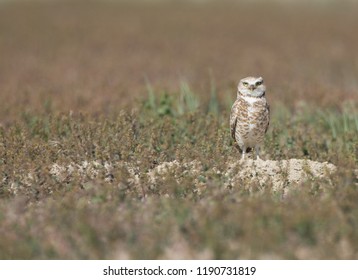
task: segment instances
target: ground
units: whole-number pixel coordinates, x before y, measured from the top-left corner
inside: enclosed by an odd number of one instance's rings
[[[357,6],[346,1],[308,4],[282,4],[277,1],[234,4],[229,2],[150,4],[117,1],[99,2],[8,2],[0,3],[0,116],[0,259],[233,259],[358,259],[358,196],[357,165],[358,161],[357,56],[358,40],[352,33],[358,25]],[[249,158],[243,163],[230,135],[229,116],[239,79],[251,75],[264,76],[272,115],[260,162]]]

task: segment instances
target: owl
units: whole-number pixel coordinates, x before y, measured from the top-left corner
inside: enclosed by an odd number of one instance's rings
[[[266,88],[262,77],[247,77],[239,81],[238,85],[237,98],[232,107],[230,118],[230,127],[232,136],[239,146],[242,152],[242,159],[244,159],[247,151],[255,148],[257,160],[259,158],[260,146],[263,141],[269,125],[270,113],[269,105],[265,97]]]

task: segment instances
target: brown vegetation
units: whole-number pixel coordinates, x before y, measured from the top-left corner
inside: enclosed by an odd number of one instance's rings
[[[357,86],[357,58],[358,39],[351,33],[358,25],[355,7],[315,5],[309,7],[270,5],[218,4],[145,4],[95,3],[60,3],[9,3],[0,5],[0,81],[1,103],[5,105],[0,116],[2,122],[17,119],[25,112],[46,112],[50,110],[64,112],[81,110],[94,114],[112,113],[116,115],[121,107],[131,107],[136,97],[140,98],[145,92],[145,77],[158,89],[176,92],[181,79],[188,81],[194,91],[205,98],[209,96],[211,79],[215,80],[220,101],[234,96],[236,84],[240,78],[250,75],[261,75],[265,78],[271,103],[279,102],[291,107],[303,101],[316,106],[339,106],[344,101],[353,101]]]
[[[3,105],[0,116],[0,259],[10,259],[209,258],[358,259],[358,197],[357,167],[358,160],[357,57],[358,39],[351,33],[358,25],[357,8],[325,5],[300,6],[225,4],[174,4],[66,3],[0,3],[0,101]],[[263,157],[276,162],[235,161],[240,157],[231,140],[228,125],[229,110],[234,98],[238,79],[251,74],[263,75],[268,86],[268,98],[272,106],[272,121],[265,141]],[[302,174],[302,178],[293,178],[290,169],[283,168],[290,158],[290,165]],[[279,181],[267,178],[277,172]]]

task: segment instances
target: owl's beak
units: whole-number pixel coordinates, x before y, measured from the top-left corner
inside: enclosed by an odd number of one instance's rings
[[[254,90],[256,88],[255,85],[250,85],[249,88],[250,90]]]

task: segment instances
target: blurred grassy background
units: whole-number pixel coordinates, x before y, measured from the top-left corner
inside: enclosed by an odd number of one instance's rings
[[[189,258],[211,258],[358,259],[358,237],[357,176],[354,172],[358,162],[358,52],[358,37],[354,35],[358,25],[358,4],[352,1],[276,1],[1,1],[0,8],[0,223],[0,258],[4,259]],[[226,166],[238,156],[229,135],[228,118],[239,79],[249,75],[260,75],[264,77],[273,118],[265,142],[265,158],[277,160],[295,158],[329,161],[338,166],[337,173],[320,180],[311,180],[298,186],[290,196],[283,198],[282,193],[273,191],[271,185],[264,186],[244,180],[230,188],[224,187]],[[184,165],[189,161],[199,160],[202,165],[199,176],[182,176],[179,182],[166,175],[153,185],[148,180],[145,172],[173,159]],[[52,165],[84,164],[83,161],[114,164],[111,176],[98,169],[98,177],[70,175],[62,181],[49,173]],[[130,169],[135,170],[139,178],[137,183],[131,182]]]
[[[268,89],[268,96],[272,104],[281,103],[290,108],[294,108],[301,102],[320,107],[339,107],[345,102],[357,102],[357,86],[358,40],[353,31],[358,27],[357,5],[339,1],[328,4],[283,4],[276,1],[226,2],[211,1],[207,4],[193,1],[161,1],[157,3],[110,1],[55,1],[23,2],[11,1],[0,5],[0,102],[6,105],[0,113],[1,123],[16,119],[24,112],[45,112],[49,110],[56,112],[81,111],[96,114],[118,113],[119,109],[131,107],[145,94],[146,78],[156,90],[164,90],[175,93],[184,79],[198,95],[207,100],[210,96],[211,79],[215,80],[219,101],[235,97],[237,83],[240,78],[250,75],[260,75],[265,78]]]

